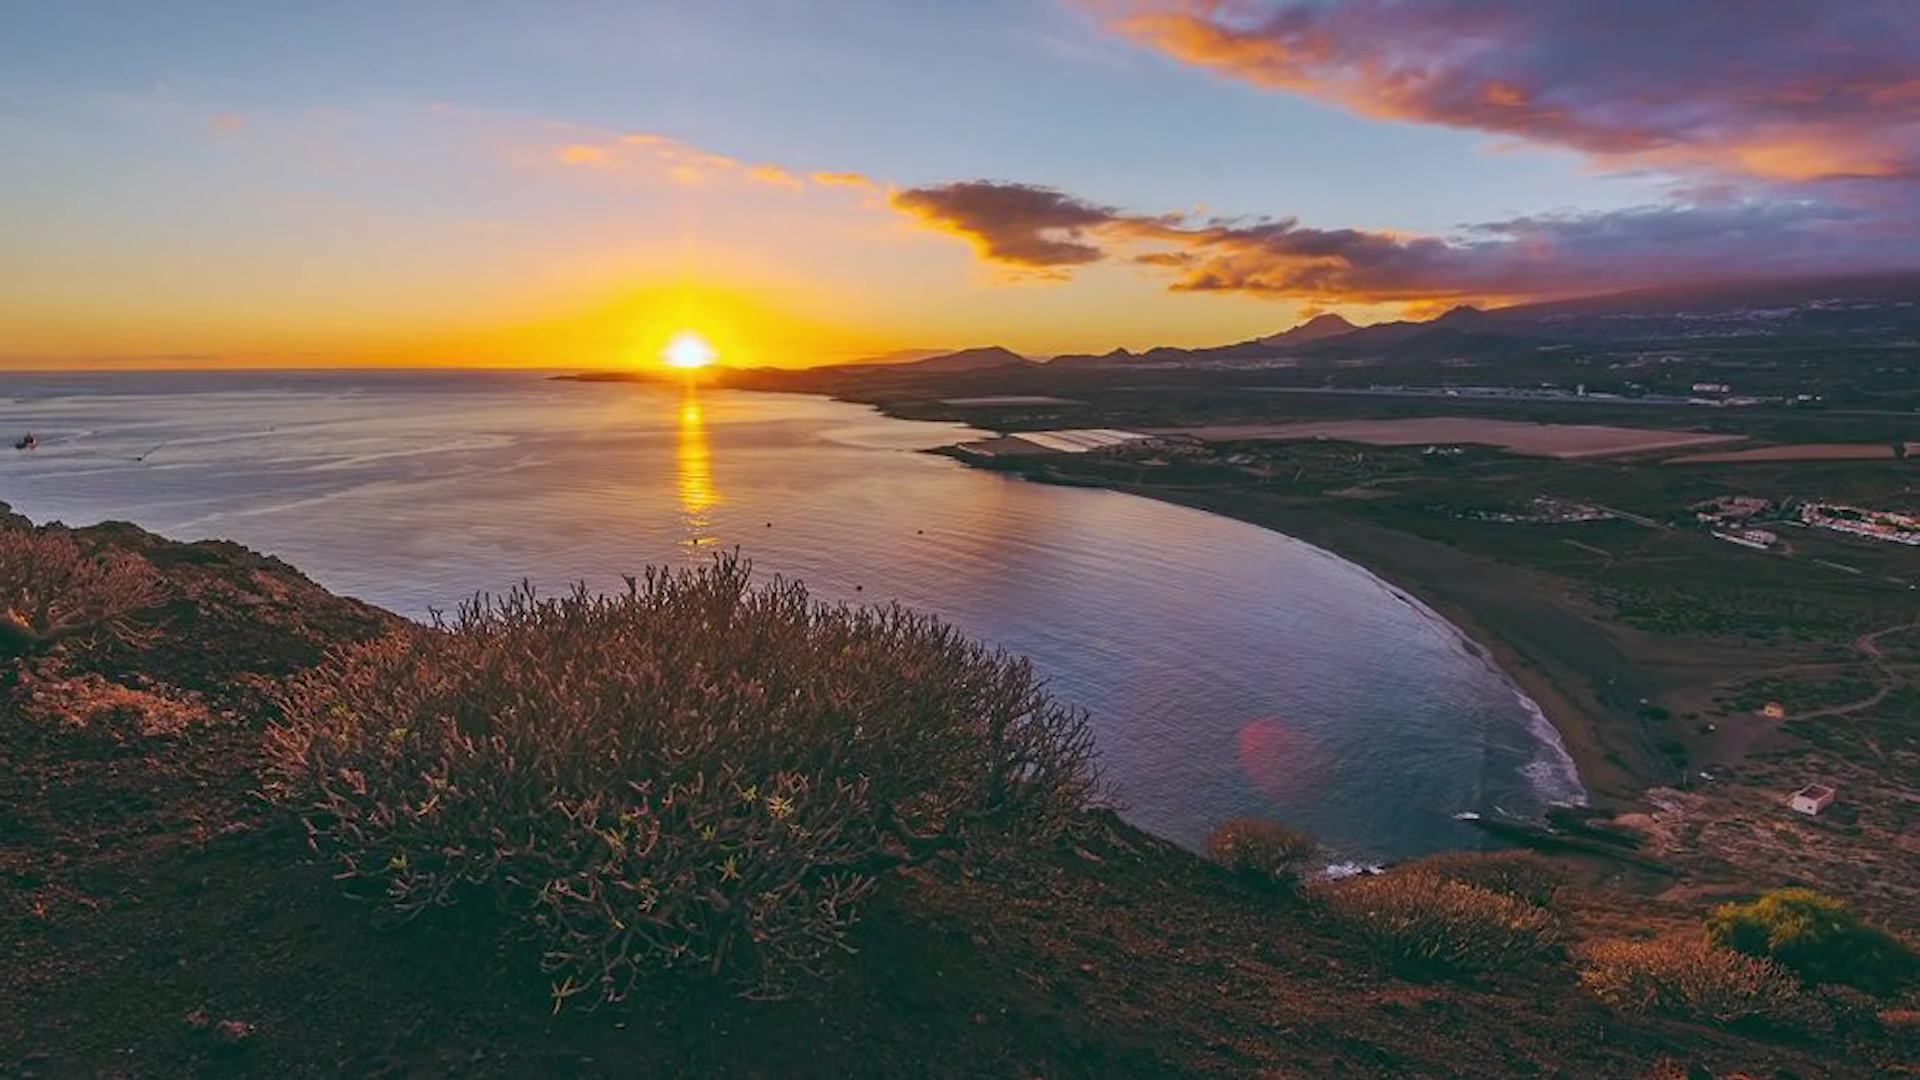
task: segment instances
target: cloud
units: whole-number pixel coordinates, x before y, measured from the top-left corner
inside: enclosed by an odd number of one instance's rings
[[[549,156],[563,166],[590,168],[685,188],[705,188],[740,182],[798,192],[810,186],[877,190],[877,185],[861,174],[848,172],[815,172],[802,174],[775,163],[751,163],[661,134],[643,132],[619,134],[576,130],[577,140],[558,145]]]
[[[245,129],[245,117],[237,113],[223,112],[212,116],[210,122],[212,127],[218,132],[224,134],[237,134]]]
[[[1541,0],[1122,0],[1109,23],[1119,34],[1173,58],[1263,88],[1330,102],[1370,117],[1448,126],[1574,149],[1608,167],[1645,168],[1791,182],[1865,178],[1912,181],[1920,177],[1920,34],[1911,0],[1850,0],[1828,3],[1775,0]]]
[[[982,259],[1033,276],[1059,279],[1088,264],[1121,259],[1166,277],[1168,290],[1184,293],[1229,293],[1324,304],[1541,298],[1711,278],[1901,266],[1909,262],[1911,227],[1888,230],[1876,214],[1842,205],[1803,200],[1751,199],[1704,191],[1694,201],[1606,212],[1539,215],[1464,226],[1447,235],[1423,236],[1376,230],[1313,227],[1291,218],[1243,220],[1129,213],[1047,187],[997,181],[971,181],[895,191],[891,205],[921,226],[966,239]]]
[[[1121,225],[1128,220],[1113,209],[1097,206],[1047,187],[989,181],[963,181],[941,185],[893,192],[889,203],[924,226],[967,239],[983,259],[1019,270],[1048,272],[1101,260],[1106,254],[1089,233]]]
[[[804,185],[800,179],[779,166],[768,164],[762,164],[747,169],[746,174],[748,178],[756,182],[792,190],[800,190]]]
[[[560,165],[603,170],[689,188],[703,188],[736,181],[794,190],[805,186],[797,176],[776,164],[749,164],[727,155],[700,148],[671,137],[652,133],[632,133],[616,135],[602,135],[562,144],[551,155]]]
[[[850,172],[813,172],[808,177],[815,185],[826,186],[848,187],[869,190],[875,189],[877,185],[863,174]]]

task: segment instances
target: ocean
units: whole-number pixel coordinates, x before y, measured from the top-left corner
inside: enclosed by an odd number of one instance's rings
[[[761,575],[800,579],[826,601],[904,604],[945,617],[975,637],[1031,657],[1055,695],[1090,711],[1106,776],[1125,817],[1146,830],[1196,848],[1213,825],[1236,816],[1270,817],[1309,831],[1345,860],[1393,860],[1484,841],[1452,816],[1463,811],[1527,814],[1584,796],[1570,759],[1537,708],[1447,622],[1354,565],[1295,539],[1214,515],[1113,492],[1030,484],[918,451],[979,435],[965,426],[892,420],[865,407],[810,397],[625,384],[551,381],[537,372],[342,372],[23,374],[0,375],[0,435],[36,434],[35,450],[0,449],[0,499],[38,521],[127,520],[176,539],[226,538],[283,558],[325,586],[418,619],[527,579],[541,589],[609,588],[649,565],[686,565],[737,548]]]

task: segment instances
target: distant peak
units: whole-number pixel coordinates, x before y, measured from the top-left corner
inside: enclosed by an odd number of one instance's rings
[[[1356,331],[1358,327],[1337,313],[1326,313],[1316,316],[1284,332],[1260,339],[1258,343],[1273,346],[1291,346],[1341,336]]]
[[[1303,329],[1311,327],[1334,327],[1350,329],[1358,328],[1354,324],[1337,313],[1322,313],[1298,325],[1293,329]]]

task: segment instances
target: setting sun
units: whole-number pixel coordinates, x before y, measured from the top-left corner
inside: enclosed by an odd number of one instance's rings
[[[661,357],[666,366],[687,370],[703,368],[711,364],[717,356],[716,351],[703,337],[692,331],[682,331],[674,336],[662,351]]]

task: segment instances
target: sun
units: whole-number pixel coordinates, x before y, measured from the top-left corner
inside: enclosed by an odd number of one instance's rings
[[[662,350],[661,359],[669,367],[685,370],[701,369],[712,364],[717,355],[716,350],[699,334],[689,329],[676,334]]]

